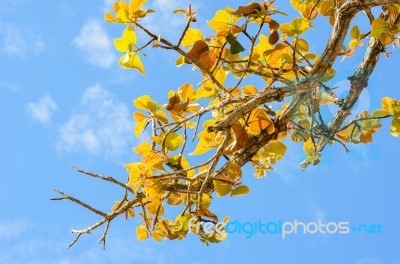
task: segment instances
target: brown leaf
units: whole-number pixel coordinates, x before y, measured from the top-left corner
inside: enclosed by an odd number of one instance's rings
[[[187,108],[189,104],[189,99],[188,99],[185,101],[181,101],[180,97],[176,94],[169,99],[169,102],[166,108],[169,111],[179,114],[185,111]]]
[[[176,104],[180,103],[180,97],[176,94],[174,94],[174,97],[173,95],[170,99],[169,97],[169,102],[166,108],[169,111],[171,111],[174,107]]]
[[[278,42],[279,38],[279,33],[277,31],[273,31],[270,35],[269,38],[269,42],[271,45],[275,45]]]
[[[239,6],[239,7],[236,11],[232,13],[233,15],[242,16],[247,16],[253,14],[257,14],[257,11],[261,11],[261,7],[260,4],[256,3],[250,3],[249,5],[245,6]]]
[[[196,41],[191,49],[188,53],[189,56],[197,60],[200,60],[201,55],[206,52],[209,51],[209,47],[207,44],[207,43],[202,40],[197,40],[199,41]],[[185,63],[191,64],[192,63],[189,59],[185,58]]]
[[[248,136],[246,131],[244,127],[238,123],[236,123],[231,126],[233,133],[234,139],[232,143],[225,149],[225,152],[229,155],[234,154],[232,153],[240,149],[246,144],[248,140]]]
[[[218,217],[213,213],[207,209],[205,208],[200,208],[195,211],[196,216],[197,215],[200,216],[204,216],[210,218],[211,218],[216,221],[218,221]]]
[[[277,21],[273,20],[272,19],[269,23],[270,30],[275,31],[277,31],[278,30],[280,25]]]

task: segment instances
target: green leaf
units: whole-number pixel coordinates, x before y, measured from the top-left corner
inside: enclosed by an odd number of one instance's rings
[[[232,191],[230,197],[241,196],[248,194],[250,191],[249,187],[248,187],[244,185],[241,185],[239,186],[233,190]]]
[[[244,48],[230,32],[226,37],[226,41],[230,44],[230,53],[233,54],[237,54],[245,50]]]

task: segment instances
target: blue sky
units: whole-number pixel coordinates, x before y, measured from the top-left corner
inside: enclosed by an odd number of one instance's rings
[[[135,228],[138,220],[116,219],[109,232],[107,250],[103,251],[96,241],[101,236],[100,231],[84,237],[70,250],[65,249],[73,237],[69,230],[73,228],[83,228],[98,220],[96,216],[68,202],[50,202],[50,198],[57,196],[51,189],[57,187],[106,211],[121,194],[120,190],[76,173],[71,168],[71,164],[95,172],[111,175],[122,180],[127,176],[122,165],[138,158],[130,149],[140,141],[133,136],[132,99],[145,93],[163,101],[161,95],[185,82],[199,82],[198,72],[191,71],[190,67],[174,68],[175,55],[151,49],[143,59],[147,72],[146,78],[134,72],[120,69],[117,62],[119,55],[113,48],[112,40],[121,34],[124,27],[103,22],[103,14],[112,1],[77,1],[1,0],[0,7],[0,118],[2,124],[0,132],[0,263],[204,263],[227,262],[377,264],[400,263],[400,233],[398,225],[400,214],[400,181],[397,165],[400,140],[389,135],[389,124],[385,120],[383,128],[375,137],[372,145],[352,145],[348,156],[340,145],[327,149],[320,165],[301,172],[299,164],[304,157],[301,146],[289,144],[290,151],[265,179],[256,180],[247,166],[244,181],[252,188],[249,195],[234,199],[222,198],[214,200],[213,210],[221,216],[229,215],[232,220],[249,221],[343,221],[350,222],[352,226],[378,224],[383,226],[383,234],[313,235],[294,235],[283,240],[279,236],[258,234],[249,239],[243,234],[232,234],[222,243],[206,247],[193,235],[182,241],[142,242],[136,241]],[[394,49],[391,59],[382,58],[370,81],[370,86],[354,112],[377,108],[383,95],[399,99],[398,76],[399,51]],[[147,21],[147,25],[155,31],[172,38],[177,37],[177,32],[183,25],[179,19],[170,15],[172,9],[187,6],[188,1],[149,0],[148,6],[161,11]],[[351,75],[364,52],[358,51],[353,59],[336,65],[340,68],[333,84],[345,89],[347,76]],[[209,0],[194,2],[200,22],[210,19],[216,7],[222,8],[226,4]],[[309,35],[315,42],[311,48],[321,50],[330,30],[321,22],[321,31]],[[230,1],[229,6],[245,5],[245,1]],[[280,1],[279,6],[287,9],[289,1]]]

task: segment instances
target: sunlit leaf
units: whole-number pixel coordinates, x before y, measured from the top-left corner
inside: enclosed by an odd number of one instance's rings
[[[248,194],[250,191],[249,187],[248,187],[244,185],[241,185],[232,190],[231,195],[229,196],[233,197],[238,196],[242,196]]]
[[[258,134],[264,129],[267,129],[267,133],[271,134],[276,130],[272,121],[268,116],[265,111],[259,108],[257,108],[252,111],[250,115],[247,123],[250,129],[251,130]]]
[[[131,0],[129,4],[129,13],[132,14],[138,11],[147,1],[148,0]]]
[[[257,10],[260,11],[261,11],[261,7],[260,4],[256,3],[251,3],[246,6],[239,6],[239,8],[235,11],[232,14],[240,16],[247,16],[253,14],[257,14]]]
[[[215,190],[218,196],[224,196],[231,192],[232,186],[233,185],[228,184],[218,180],[214,180],[213,182]]]
[[[131,51],[135,44],[137,40],[136,34],[133,27],[129,25],[128,25],[124,31],[121,38],[117,39],[114,40],[114,45],[116,49],[120,52],[124,52]]]
[[[142,225],[137,226],[136,231],[138,241],[139,240],[144,240],[148,238],[148,232],[146,227],[144,224]]]
[[[135,52],[128,51],[127,53],[120,58],[120,66],[123,68],[130,69],[134,69],[136,70],[143,75],[145,75],[145,72],[144,67],[140,58]]]
[[[315,153],[315,147],[313,142],[311,138],[310,138],[304,143],[303,147],[303,151],[309,156],[313,156]]]
[[[198,29],[193,28],[189,28],[186,32],[184,37],[182,40],[182,45],[186,48],[194,44],[196,41],[201,40],[203,39],[202,35],[202,31]]]
[[[371,25],[371,37],[378,38],[380,38],[382,34],[388,31],[389,29],[389,25],[385,19],[381,18],[378,18],[374,20]]]
[[[400,137],[400,119],[398,118],[393,118],[393,119],[391,123],[390,132],[392,136],[396,137]]]
[[[182,135],[174,133],[169,133],[171,134],[168,134],[165,140],[165,146],[168,150],[173,151],[174,151],[183,143],[183,139],[184,139]]]
[[[309,27],[309,20],[306,18],[294,18],[290,23],[290,30],[292,34],[300,35],[304,33]]]

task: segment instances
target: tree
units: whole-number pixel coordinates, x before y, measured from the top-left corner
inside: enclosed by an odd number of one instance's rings
[[[119,216],[142,218],[142,223],[136,229],[138,239],[182,239],[190,232],[196,233],[204,243],[221,242],[227,236],[223,228],[206,232],[201,224],[194,228],[191,223],[218,223],[218,216],[209,209],[213,197],[229,195],[233,197],[247,194],[250,190],[242,176],[242,167],[250,162],[256,178],[264,178],[274,164],[284,157],[288,147],[283,143],[291,140],[302,144],[306,157],[300,166],[304,169],[320,162],[325,147],[339,143],[348,152],[348,144],[371,143],[374,135],[381,127],[381,119],[391,118],[390,133],[396,137],[400,136],[400,101],[386,97],[382,99],[382,107],[371,113],[367,110],[354,117],[351,112],[360,95],[368,85],[368,81],[382,54],[390,57],[389,46],[400,45],[400,0],[290,0],[291,5],[301,14],[286,24],[278,22],[287,14],[275,8],[274,1],[254,2],[235,8],[227,7],[223,10],[218,10],[207,24],[215,33],[208,37],[196,27],[196,13],[191,6],[173,12],[187,22],[179,39],[173,42],[147,29],[141,22],[151,15],[158,16],[156,11],[143,8],[147,0],[133,0],[129,2],[115,1],[114,10],[105,14],[105,21],[125,25],[122,36],[114,40],[115,47],[122,55],[119,63],[122,68],[132,69],[144,75],[145,69],[142,63],[142,52],[151,48],[163,49],[177,54],[176,67],[191,67],[200,74],[201,81],[198,86],[184,82],[180,88],[167,94],[164,102],[155,102],[149,94],[133,100],[138,111],[133,114],[136,122],[134,132],[137,137],[146,130],[150,135],[149,142],[141,142],[135,149],[142,159],[125,165],[129,176],[125,183],[115,179],[75,168],[78,172],[116,184],[124,190],[123,199],[117,200],[109,213],[103,212],[61,191],[55,190],[62,196],[53,200],[70,200],[99,215],[101,220],[83,230],[72,230],[77,235],[71,246],[83,235],[103,225],[105,229],[100,241],[104,246],[110,223]],[[366,49],[365,54],[356,71],[348,78],[350,85],[347,95],[341,98],[335,92],[329,81],[335,77],[334,63],[341,59],[350,58],[357,49]],[[314,53],[305,37],[307,30],[318,30],[317,20],[329,20],[332,30],[324,51],[320,54]],[[360,13],[366,14],[363,18],[371,29],[367,32],[361,32],[360,27],[353,24],[355,16]],[[182,210],[174,219],[168,219],[163,213],[171,206],[180,206]],[[327,115],[326,107],[333,104],[337,110],[333,117]],[[244,85],[244,80],[258,83],[263,80],[264,86]],[[138,39],[136,31],[141,31],[146,38]]]

